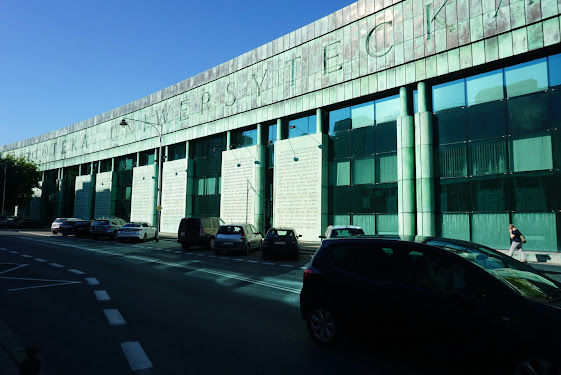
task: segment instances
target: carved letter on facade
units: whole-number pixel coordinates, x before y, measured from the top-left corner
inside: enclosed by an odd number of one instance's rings
[[[371,57],[382,57],[388,53],[390,52],[390,51],[393,47],[393,27],[392,30],[392,43],[390,47],[384,52],[380,54],[376,54],[371,51],[370,50],[370,40],[372,36],[378,27],[387,26],[392,26],[392,21],[387,21],[389,22],[384,22],[377,25],[371,30],[367,36],[366,41],[366,50],[367,54]]]
[[[328,69],[328,64],[330,60],[335,59],[340,56],[339,55],[338,51],[331,55],[327,53],[334,51],[341,42],[340,41],[336,41],[336,42],[331,43],[324,47],[324,75],[342,69],[342,64],[336,65],[331,68],[332,69]]]
[[[236,97],[235,93],[229,88],[235,83],[231,82],[227,84],[226,89],[226,93],[230,95],[231,95],[232,98],[231,101],[226,101],[226,106],[232,106],[236,101]]]
[[[267,69],[265,69],[263,75],[262,79],[260,84],[257,80],[256,74],[252,74],[253,81],[256,83],[257,87],[257,96],[260,96],[261,92],[261,88],[265,77],[267,72]]]

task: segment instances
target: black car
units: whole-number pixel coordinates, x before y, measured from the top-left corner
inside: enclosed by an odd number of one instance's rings
[[[90,235],[90,229],[92,221],[93,220],[80,220],[76,222],[75,223],[73,227],[73,234],[77,237],[86,237]]]
[[[58,230],[63,236],[74,235],[74,226],[78,221],[79,223],[80,219],[74,218],[69,218],[60,224],[59,230]]]
[[[290,256],[288,257],[298,258],[299,250],[300,249],[299,240],[301,236],[296,233],[295,229],[291,228],[270,228],[262,242],[262,258],[267,259],[276,256]]]
[[[355,238],[325,240],[304,272],[303,285],[300,296],[301,315],[306,321],[309,334],[318,344],[333,344],[342,337],[364,338],[370,342],[375,342],[386,348],[397,348],[404,353],[439,353],[441,359],[454,359],[457,366],[484,364],[486,368],[507,374],[561,374],[561,285],[531,267],[490,248],[475,243],[449,239],[422,237],[404,239],[364,236]],[[527,368],[546,369],[550,372],[524,372]]]
[[[205,217],[203,218],[195,217],[185,218],[181,219],[178,229],[178,237],[177,241],[181,244],[183,250],[188,250],[193,246],[203,246],[209,249],[213,249],[216,236],[219,227],[224,224],[223,220],[217,217]]]

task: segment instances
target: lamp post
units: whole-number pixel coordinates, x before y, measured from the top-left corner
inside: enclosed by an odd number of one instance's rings
[[[162,142],[163,124],[156,124],[141,120],[131,119],[127,119],[123,118],[119,124],[121,126],[128,126],[127,120],[132,121],[136,121],[150,125],[155,128],[158,133],[159,137],[158,167],[158,178],[157,185],[158,183],[157,194],[157,215],[156,219],[157,221],[156,226],[157,230],[156,237],[156,242],[159,242],[159,238],[161,217],[161,210],[162,208],[161,204],[162,194],[162,167],[163,163],[162,156]]]
[[[1,166],[4,170],[4,177],[3,190],[2,209],[2,216],[6,215],[5,214],[5,209],[4,211],[5,205],[5,196],[7,173],[7,163],[0,163],[0,168]]]

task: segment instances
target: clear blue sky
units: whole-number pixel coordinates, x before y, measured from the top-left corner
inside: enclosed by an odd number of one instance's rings
[[[282,36],[351,4],[353,0],[338,0],[228,1],[224,0],[202,1],[168,0],[151,1],[139,0],[96,0],[84,1],[54,0],[4,1],[0,5],[0,145],[5,145],[65,127],[121,106],[184,80]]]

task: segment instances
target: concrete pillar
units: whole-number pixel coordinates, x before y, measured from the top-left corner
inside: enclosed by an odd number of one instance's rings
[[[260,123],[257,126],[257,153],[256,157],[258,162],[255,166],[256,170],[255,185],[256,195],[254,203],[254,218],[255,226],[264,236],[265,228],[265,224],[266,202],[265,198],[266,184],[265,180],[266,178],[266,146],[263,141],[267,131],[267,127]]]
[[[430,91],[423,81],[418,84],[418,112],[415,116],[415,144],[416,178],[417,218],[417,235],[426,236],[436,236],[435,215],[435,178],[432,112],[428,109]]]
[[[323,130],[323,121],[322,110],[321,108],[317,108],[316,111],[316,133],[318,134],[322,134]]]
[[[226,150],[229,150],[231,146],[232,142],[231,144],[231,131],[227,131],[226,146]]]
[[[277,135],[276,139],[278,140],[282,140],[283,139],[282,136],[283,132],[282,131],[282,119],[277,119]]]
[[[193,209],[194,209],[193,205],[194,193],[193,195],[194,189],[194,161],[190,157],[190,146],[191,142],[186,140],[186,165],[187,163],[186,171],[187,175],[186,182],[186,189],[185,212],[185,217],[189,217],[193,216]]]
[[[416,234],[415,211],[415,142],[414,119],[411,113],[408,91],[407,87],[400,87],[400,115],[397,119],[397,141],[398,195],[398,208],[399,236],[413,236]]]

